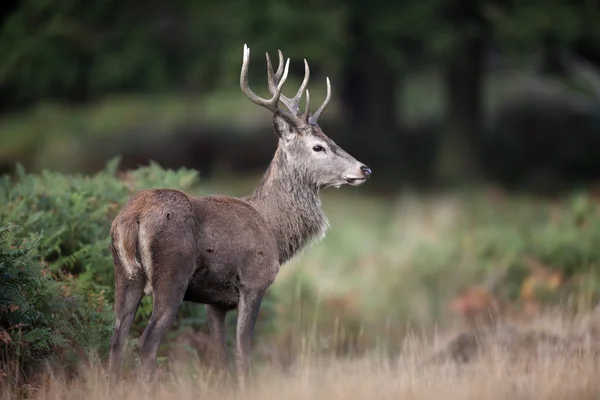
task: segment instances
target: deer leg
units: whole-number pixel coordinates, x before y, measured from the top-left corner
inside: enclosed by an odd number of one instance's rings
[[[237,337],[237,347],[236,362],[238,378],[242,391],[249,372],[250,364],[251,339],[259,312],[262,299],[266,290],[254,291],[247,291],[241,290],[238,306],[237,329],[236,335]]]
[[[116,274],[115,285],[115,315],[116,319],[114,328],[110,343],[109,368],[109,378],[111,387],[116,384],[122,361],[124,347],[136,313],[143,295],[144,284],[144,280],[141,276],[134,280],[128,279],[122,275]]]
[[[139,357],[146,380],[150,380],[153,376],[156,368],[156,361],[158,349],[166,332],[171,326],[182,303],[186,288],[186,284],[175,285],[166,284],[162,285],[154,285],[153,290],[153,309],[150,320],[141,337],[139,343]]]
[[[225,320],[227,311],[214,305],[206,305],[206,308],[209,328],[211,335],[214,348],[214,361],[217,368],[220,371],[225,369],[227,365],[227,350],[226,343]]]

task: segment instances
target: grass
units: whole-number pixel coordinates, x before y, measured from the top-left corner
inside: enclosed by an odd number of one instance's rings
[[[597,399],[600,394],[600,370],[596,354],[583,346],[570,352],[561,347],[546,349],[539,343],[532,343],[527,347],[516,348],[511,342],[491,341],[476,357],[465,363],[443,361],[432,363],[427,362],[436,349],[435,342],[410,334],[403,342],[403,351],[394,357],[377,350],[355,358],[341,358],[321,355],[306,349],[296,353],[292,363],[283,368],[274,362],[255,366],[251,381],[243,393],[237,390],[232,380],[220,379],[209,369],[177,361],[150,386],[133,377],[127,378],[112,393],[107,390],[104,367],[97,365],[83,368],[78,379],[68,381],[58,375],[47,375],[42,388],[23,387],[19,394],[24,397],[44,400],[85,398],[91,400],[111,399],[187,399],[204,398],[235,399],[371,399],[541,399]],[[555,336],[564,335],[570,326],[563,319],[542,317],[537,322],[551,329]],[[535,332],[529,327],[518,332]]]

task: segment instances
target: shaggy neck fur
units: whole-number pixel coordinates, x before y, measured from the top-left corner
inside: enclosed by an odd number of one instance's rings
[[[278,148],[270,165],[258,186],[247,199],[267,221],[276,236],[279,252],[279,262],[282,264],[289,260],[311,240],[315,238],[319,239],[323,237],[329,225],[326,217],[321,209],[318,187],[303,173],[289,167],[285,152]]]

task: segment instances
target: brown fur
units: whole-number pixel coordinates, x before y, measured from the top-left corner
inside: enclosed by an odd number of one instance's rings
[[[346,184],[360,185],[369,177],[370,170],[346,153],[322,132],[316,123],[302,124],[275,110],[274,117],[274,130],[279,139],[279,144],[271,163],[256,189],[248,197],[238,198],[217,195],[194,198],[181,191],[172,189],[149,189],[135,194],[117,215],[111,227],[112,251],[115,268],[115,301],[116,323],[112,339],[109,372],[113,383],[117,376],[124,344],[143,293],[153,294],[153,313],[139,343],[139,353],[143,368],[150,376],[154,369],[157,350],[165,332],[171,325],[183,300],[205,304],[216,357],[220,366],[226,363],[225,330],[225,314],[237,307],[237,366],[241,378],[247,373],[251,338],[263,297],[277,275],[279,268],[312,240],[324,236],[328,223],[322,210],[318,193],[321,188]]]

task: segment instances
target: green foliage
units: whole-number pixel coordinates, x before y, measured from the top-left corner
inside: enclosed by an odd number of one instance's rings
[[[324,194],[324,204],[332,226],[325,240],[301,256],[296,265],[289,265],[275,284],[280,312],[276,318],[277,326],[292,337],[307,325],[326,343],[329,331],[359,323],[364,331],[363,344],[366,348],[379,340],[390,340],[392,348],[406,332],[408,326],[426,330],[444,328],[468,317],[466,311],[452,306],[457,299],[467,300],[468,293],[478,294],[469,306],[488,316],[489,301],[494,300],[506,306],[512,316],[547,307],[584,313],[597,304],[600,298],[600,201],[589,192],[572,193],[563,198],[549,199],[492,193],[487,195],[478,190],[474,193],[449,194],[447,199],[422,194],[411,200],[410,195],[400,195],[393,201],[378,199],[376,208],[369,208],[369,200],[362,199],[353,204],[351,198],[328,199],[328,194]]]
[[[196,181],[196,172],[188,170],[166,171],[154,164],[132,172],[123,179],[116,179],[118,160],[113,160],[104,170],[94,176],[66,175],[45,171],[40,174],[29,174],[19,166],[14,177],[5,176],[0,181],[0,219],[11,225],[2,229],[2,247],[0,255],[0,308],[2,327],[10,336],[4,343],[7,363],[28,363],[54,357],[58,354],[73,356],[74,349],[105,356],[112,327],[113,267],[109,246],[111,221],[134,190],[166,186],[188,190]],[[142,316],[150,313],[150,303],[145,301],[146,309]],[[60,350],[71,349],[71,353],[56,353]]]
[[[16,383],[23,373],[26,378],[41,361],[57,363],[62,366],[73,366],[79,355],[105,354],[108,343],[107,338],[112,320],[102,295],[86,295],[78,290],[69,282],[59,282],[40,259],[38,251],[42,236],[38,234],[20,235],[18,226],[11,224],[0,227],[0,355],[0,378],[12,378]]]
[[[57,3],[44,0],[27,0],[6,16],[0,28],[0,49],[6,56],[0,64],[0,86],[9,89],[15,102],[27,102],[46,97],[56,97],[77,100],[104,93],[127,90],[158,91],[174,86],[197,86],[199,81],[209,86],[218,68],[221,53],[219,40],[227,39],[229,35],[213,35],[215,27],[228,25],[223,18],[230,9],[219,2],[209,1],[202,2],[203,7],[197,7],[196,2],[176,6],[169,4],[148,8],[141,14],[138,9],[113,0],[90,3],[71,1]]]
[[[488,289],[504,301],[516,304],[534,301],[539,301],[546,305],[568,304],[579,311],[592,307],[600,298],[600,249],[597,245],[600,240],[600,204],[588,193],[573,193],[559,203],[537,202],[531,199],[521,205],[513,198],[507,207],[499,210],[497,204],[487,202],[475,204],[471,213],[478,218],[453,232],[451,237],[441,243],[423,245],[412,260],[412,266],[423,285],[430,288],[430,292],[447,298],[452,295],[446,287],[465,289],[474,282],[485,283]],[[542,289],[548,289],[543,299],[529,292],[526,286],[534,282]]]
[[[526,52],[538,46],[541,39],[550,34],[560,43],[567,46],[584,34],[597,37],[598,31],[591,26],[591,21],[598,17],[599,8],[594,3],[590,2],[579,4],[562,0],[542,1],[531,1],[515,3],[513,7],[506,7],[500,4],[488,3],[484,8],[485,15],[494,26],[496,39],[499,44],[514,52]]]
[[[44,170],[39,174],[28,174],[22,167],[18,167],[14,178],[6,176],[0,180],[0,201],[5,205],[0,212],[0,219],[14,223],[20,228],[18,233],[35,232],[42,232],[43,236],[40,240],[39,251],[43,261],[48,264],[49,270],[62,276],[77,275],[78,285],[86,289],[107,290],[107,296],[112,296],[112,262],[109,249],[109,231],[112,220],[120,208],[133,192],[144,188],[165,187],[188,189],[196,182],[196,172],[184,169],[177,171],[165,171],[155,164],[132,172],[124,179],[117,179],[115,175],[118,161],[113,159],[104,170],[91,177],[76,174],[64,175]]]

